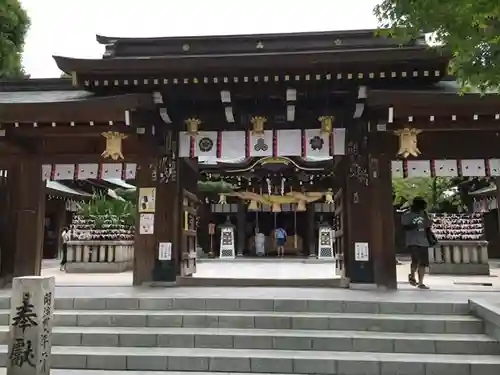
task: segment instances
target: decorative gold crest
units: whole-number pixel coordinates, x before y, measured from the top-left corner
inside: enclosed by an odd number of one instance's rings
[[[219,193],[219,199],[218,204],[227,204],[227,202],[226,195],[221,193],[220,195]]]
[[[303,212],[307,210],[306,203],[304,200],[300,200],[297,205],[296,211],[301,212]]]
[[[333,126],[334,116],[322,116],[318,118],[318,122],[319,120],[321,124],[321,132],[329,134],[331,134],[333,130]]]
[[[264,132],[264,124],[266,123],[267,119],[266,117],[258,116],[254,116],[256,117],[252,117],[251,122],[253,126],[252,130],[252,134],[255,135],[263,134]]]
[[[411,155],[415,157],[420,155],[421,153],[418,147],[417,140],[417,135],[421,133],[422,131],[418,129],[412,128],[406,128],[396,131],[393,133],[399,137],[399,149],[396,155],[406,158]]]
[[[325,203],[328,204],[333,204],[334,202],[332,189],[328,189],[328,190],[325,194]]]
[[[258,211],[258,202],[255,200],[251,200],[248,206],[248,210],[251,211]]]
[[[122,151],[122,140],[127,138],[127,135],[117,132],[108,131],[101,134],[102,136],[106,138],[106,146],[105,151],[100,155],[105,158],[110,158],[113,160],[124,159]]]
[[[200,119],[196,118],[189,118],[185,121],[187,128],[187,133],[192,136],[194,136],[198,134],[199,126],[202,122]]]

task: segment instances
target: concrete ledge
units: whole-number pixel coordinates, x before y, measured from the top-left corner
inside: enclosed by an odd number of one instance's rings
[[[257,263],[270,263],[281,262],[283,261],[287,263],[322,264],[335,264],[335,259],[321,259],[306,257],[302,258],[300,257],[279,259],[275,257],[242,257],[237,257],[233,259],[207,258],[198,258],[197,261],[199,263],[244,263],[248,262]]]
[[[133,269],[133,261],[127,261],[125,262],[68,262],[66,265],[66,273],[119,273],[128,271]]]
[[[465,264],[443,263],[432,263],[429,268],[429,274],[454,275],[483,275],[490,276],[490,271],[489,264],[477,264],[471,263]]]
[[[489,336],[495,339],[500,342],[500,305],[495,305],[489,302],[481,300],[469,300],[469,308],[473,315],[480,318],[484,321],[485,327],[485,333]]]
[[[314,279],[254,279],[248,278],[244,279],[224,278],[185,277],[177,277],[177,286],[220,287],[306,287],[304,288],[311,287],[316,288],[320,287],[331,288],[349,288],[349,281],[344,278]]]

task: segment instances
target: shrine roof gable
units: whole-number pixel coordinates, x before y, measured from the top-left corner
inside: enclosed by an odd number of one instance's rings
[[[132,38],[108,37],[99,35],[95,36],[99,44],[106,44],[106,52],[104,56],[110,58],[127,57],[202,54],[221,54],[248,53],[257,51],[264,52],[288,52],[306,50],[331,49],[340,48],[345,49],[374,48],[395,48],[421,46],[426,46],[424,37],[403,44],[398,40],[377,35],[377,30],[368,29],[366,30],[355,30],[312,32],[272,34],[230,35],[195,36]]]

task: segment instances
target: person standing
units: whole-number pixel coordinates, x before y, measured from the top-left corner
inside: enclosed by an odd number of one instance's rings
[[[429,257],[428,248],[435,245],[437,241],[431,231],[431,222],[426,211],[427,205],[425,200],[421,197],[415,197],[409,210],[403,214],[401,220],[403,228],[405,232],[405,245],[411,253],[411,260],[410,273],[408,277],[409,283],[413,286],[417,286],[421,289],[430,289],[424,283],[425,272],[429,264]],[[418,276],[418,283],[415,277],[415,272]]]
[[[280,257],[284,257],[284,252],[285,254],[284,248],[286,243],[287,237],[287,233],[285,229],[280,227],[276,229],[275,234],[277,249],[277,256]]]
[[[61,235],[62,239],[63,246],[62,251],[62,256],[60,264],[60,269],[61,271],[65,270],[67,261],[67,244],[71,239],[71,232],[68,227],[64,227]]]

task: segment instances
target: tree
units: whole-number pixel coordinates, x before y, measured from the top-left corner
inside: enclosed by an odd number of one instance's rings
[[[450,73],[455,76],[465,90],[472,87],[479,89],[483,93],[490,90],[500,91],[500,2],[495,0],[384,0],[374,10],[381,27],[389,29],[389,34],[406,40],[414,38],[425,33],[430,33],[433,45],[444,46],[452,55],[450,66]]]
[[[30,19],[18,0],[0,0],[0,79],[11,78],[20,78],[24,76],[24,72],[21,61],[21,55],[23,51],[26,33],[30,25]]]
[[[417,196],[424,198],[428,204],[428,207],[431,212],[456,212],[462,205],[458,188],[456,187],[457,182],[450,178],[429,178],[405,178],[393,179],[394,203],[397,206],[401,206],[407,202],[411,202],[412,199]]]

